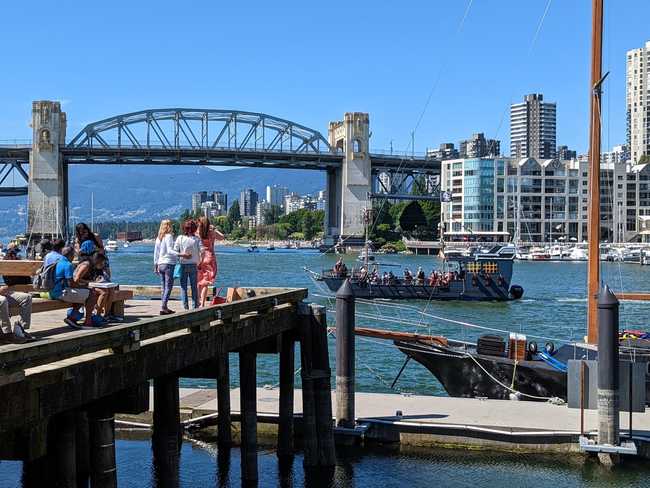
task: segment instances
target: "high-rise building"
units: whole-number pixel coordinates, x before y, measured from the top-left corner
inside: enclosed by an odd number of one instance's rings
[[[288,188],[277,185],[271,186],[267,185],[266,190],[266,202],[271,205],[281,207],[284,205],[284,198],[289,192]]]
[[[557,147],[556,156],[557,159],[562,160],[569,160],[576,159],[577,155],[576,151],[572,150],[570,150],[567,145],[562,145]]]
[[[648,81],[650,74],[648,70],[650,63],[650,41],[646,41],[645,46],[627,52],[626,77],[626,104],[627,126],[627,145],[629,149],[632,163],[638,163],[642,156],[650,156],[650,111],[648,103],[650,102],[650,85]]]
[[[198,192],[192,193],[192,212],[196,212],[200,210],[203,203],[207,201],[207,192],[205,191],[202,191]]]
[[[534,158],[543,160],[555,158],[556,153],[556,103],[543,102],[543,94],[530,94],[525,96],[523,102],[511,105],[510,114],[510,152],[512,158]]]
[[[240,196],[240,213],[241,217],[250,216],[255,216],[257,207],[258,199],[258,193],[250,188],[241,191]]]
[[[453,143],[441,143],[438,149],[427,149],[427,157],[431,159],[442,160],[455,159],[459,157],[459,152],[455,147]]]
[[[227,194],[221,191],[216,191],[212,193],[211,199],[218,207],[223,209],[227,209]]]
[[[474,133],[470,139],[460,141],[459,146],[459,158],[472,158],[494,156],[500,156],[500,140],[486,139],[483,133]]]

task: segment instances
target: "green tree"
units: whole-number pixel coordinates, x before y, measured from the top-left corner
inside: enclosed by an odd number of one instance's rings
[[[228,211],[227,216],[230,222],[233,226],[237,223],[241,222],[240,207],[239,200],[235,199],[232,204]]]

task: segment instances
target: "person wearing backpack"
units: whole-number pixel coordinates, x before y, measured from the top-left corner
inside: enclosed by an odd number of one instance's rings
[[[0,286],[0,343],[23,343],[35,339],[31,334],[27,332],[31,324],[32,298],[30,294],[12,290],[8,285]],[[20,319],[14,323],[13,330],[11,325],[9,307],[12,306],[18,306]]]
[[[44,259],[43,268],[46,268],[52,264],[56,263],[62,257],[61,252],[66,242],[62,239],[56,239],[52,245],[52,249],[45,255]]]

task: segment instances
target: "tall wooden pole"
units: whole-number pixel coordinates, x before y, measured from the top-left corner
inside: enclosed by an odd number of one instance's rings
[[[600,236],[600,163],[601,141],[601,88],[600,84],[602,76],[602,40],[603,18],[603,0],[592,0],[592,38],[591,81],[590,85],[591,95],[589,163],[589,201],[588,244],[589,257],[588,266],[588,307],[587,320],[588,324],[587,342],[591,344],[598,344],[598,296],[600,284],[600,254],[599,250]]]

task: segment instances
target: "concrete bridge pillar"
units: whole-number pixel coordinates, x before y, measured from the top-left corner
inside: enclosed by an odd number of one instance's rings
[[[32,127],[33,131],[32,148],[30,155],[30,175],[28,191],[28,213],[27,234],[32,235],[36,238],[43,237],[62,236],[66,235],[67,219],[67,169],[64,164],[59,149],[65,144],[66,128],[66,113],[61,111],[60,103],[51,101],[34,101],[32,111]]]
[[[371,164],[369,150],[369,117],[367,113],[353,112],[345,114],[343,121],[329,123],[328,139],[331,146],[343,151],[345,156],[341,169],[328,174],[327,182],[328,196],[327,235],[333,237],[337,235],[342,237],[357,236],[364,236],[363,209],[369,206],[368,194],[371,190],[372,179],[371,174]]]

